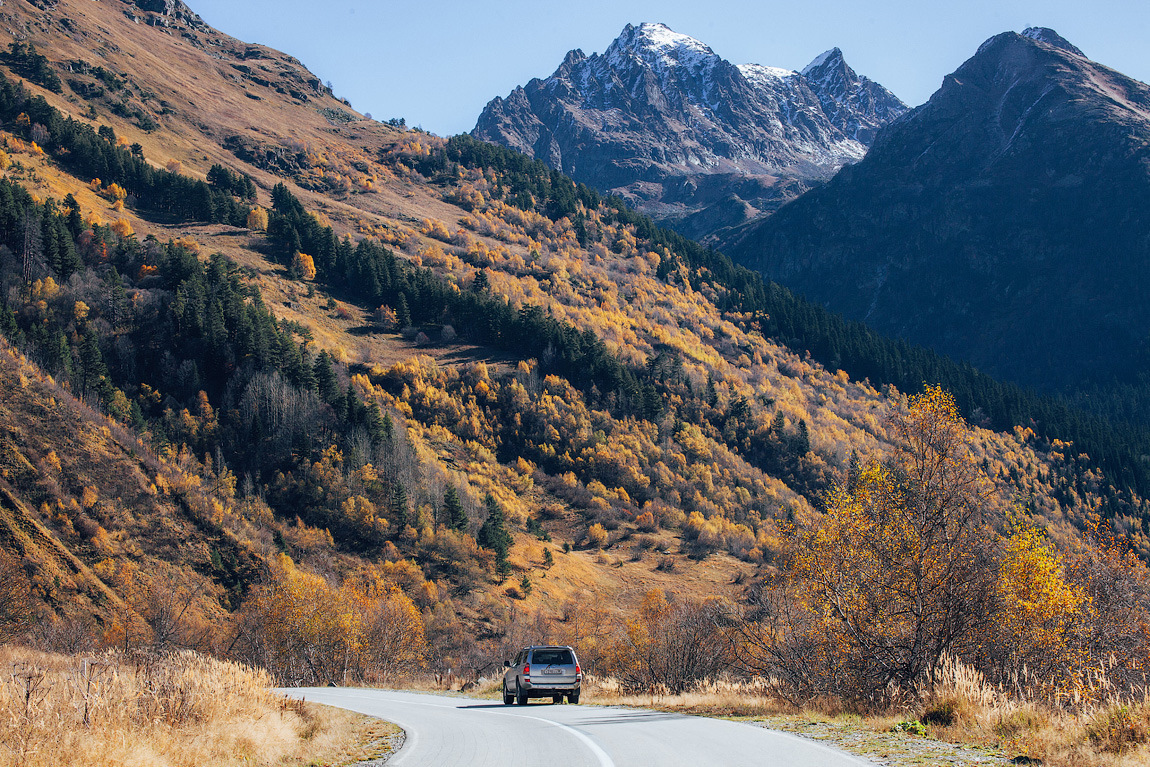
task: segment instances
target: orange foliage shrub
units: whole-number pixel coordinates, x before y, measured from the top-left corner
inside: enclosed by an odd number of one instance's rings
[[[268,224],[268,210],[257,206],[250,211],[247,218],[247,228],[254,231],[266,231]]]
[[[296,253],[292,261],[292,269],[301,279],[308,280],[314,280],[317,273],[313,258],[309,255],[302,253]]]
[[[1041,530],[1023,524],[1006,539],[998,576],[997,592],[1002,614],[996,625],[999,645],[1006,654],[1006,663],[1017,674],[1025,668],[1043,682],[1072,678],[1082,671],[1082,658],[1072,651],[1073,632],[1082,621],[1091,617],[1092,605],[1082,586],[1066,580],[1064,562]]]
[[[285,555],[280,555],[272,571],[270,581],[256,590],[243,609],[243,651],[283,681],[292,684],[322,684],[350,679],[377,679],[414,669],[422,660],[426,642],[421,616],[409,597],[376,572],[366,571],[349,578],[337,589],[320,576],[300,569]]]
[[[590,526],[587,532],[587,537],[589,545],[597,549],[601,548],[608,542],[608,533],[602,524],[596,523]]]
[[[451,234],[443,223],[437,220],[425,218],[423,219],[420,231],[423,234],[445,242],[450,242],[452,238]]]
[[[651,511],[646,511],[636,516],[635,523],[639,530],[646,532],[653,532],[659,528]]]
[[[123,218],[121,218],[112,223],[111,228],[114,233],[122,239],[126,239],[134,235],[134,230],[129,221]]]
[[[730,644],[721,626],[729,621],[730,607],[717,598],[702,600],[682,598],[670,602],[661,590],[653,590],[646,593],[638,609],[632,617],[625,618],[605,642],[598,666],[602,673],[614,676],[628,692],[649,692],[661,687],[674,694],[682,693],[696,682],[713,677],[731,662]]]

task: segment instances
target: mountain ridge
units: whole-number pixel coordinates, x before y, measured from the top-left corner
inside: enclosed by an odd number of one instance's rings
[[[1031,29],[1029,34],[1004,33],[988,39],[971,58],[946,78],[934,96],[881,131],[866,159],[779,211],[773,219],[750,225],[722,244],[733,256],[809,296],[886,332],[931,346],[1021,383],[1059,390],[1130,373],[1149,331],[1137,296],[1148,280],[1142,262],[1148,226],[1136,211],[1150,199],[1147,141],[1150,137],[1150,87],[1089,60],[1055,32]],[[1053,327],[1055,335],[1034,329]]]
[[[490,102],[479,117],[473,135],[520,151],[599,189],[616,193],[657,217],[681,219],[701,212],[695,223],[716,218],[705,210],[717,204],[731,208],[726,199],[732,194],[758,211],[767,211],[825,179],[842,165],[862,158],[877,127],[905,110],[905,106],[884,88],[855,74],[836,47],[819,59],[811,80],[799,72],[758,65],[732,65],[699,41],[655,22],[628,26],[600,55],[571,50],[551,77],[534,80]],[[710,233],[687,224],[687,234]]]

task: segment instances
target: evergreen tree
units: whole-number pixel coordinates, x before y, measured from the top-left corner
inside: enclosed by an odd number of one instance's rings
[[[797,430],[794,442],[794,450],[799,455],[805,455],[810,449],[809,429],[804,419],[800,419]]]
[[[508,553],[513,540],[511,535],[506,528],[504,512],[492,495],[488,493],[485,498],[485,505],[489,514],[480,529],[477,538],[478,544],[496,553],[497,569],[502,579],[506,577],[509,570]]]
[[[81,336],[80,349],[80,391],[84,391],[95,387],[101,378],[107,375],[107,369],[99,345],[97,333],[92,326],[88,325],[84,330]]]
[[[450,528],[462,532],[466,532],[469,521],[455,485],[448,485],[444,493],[443,508],[446,519],[445,524]]]
[[[332,359],[327,351],[322,351],[315,360],[314,369],[314,376],[318,388],[318,392],[325,402],[332,403],[342,394],[332,363]]]
[[[490,285],[486,270],[481,268],[477,273],[472,283],[471,290],[476,293],[483,293],[489,290]]]
[[[401,482],[395,481],[392,485],[391,496],[389,504],[389,508],[391,519],[397,531],[401,532],[406,528],[409,523],[409,515],[408,511],[406,491]]]
[[[377,402],[371,402],[366,406],[365,419],[366,428],[373,444],[379,444],[390,437],[391,430],[383,413]]]
[[[105,275],[103,281],[105,291],[105,315],[114,329],[120,329],[126,317],[129,302],[128,297],[121,278],[116,268],[112,266]]]
[[[847,491],[853,493],[858,482],[861,472],[861,460],[857,450],[852,449],[848,465],[847,480]]]
[[[399,292],[396,309],[397,324],[401,329],[410,327],[412,323],[412,319],[405,293]]]

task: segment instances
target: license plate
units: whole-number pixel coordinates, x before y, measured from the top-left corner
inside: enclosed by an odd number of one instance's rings
[[[545,669],[541,672],[545,675],[559,675],[563,673],[562,669]]]

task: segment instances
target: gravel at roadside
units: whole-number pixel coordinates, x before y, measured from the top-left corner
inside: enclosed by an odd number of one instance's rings
[[[1010,767],[1011,759],[999,749],[950,743],[904,732],[879,732],[860,721],[844,720],[824,721],[795,716],[778,716],[752,720],[747,723],[766,728],[784,731],[829,744],[844,751],[860,756],[885,767],[949,767],[953,765],[977,765],[987,767]]]

